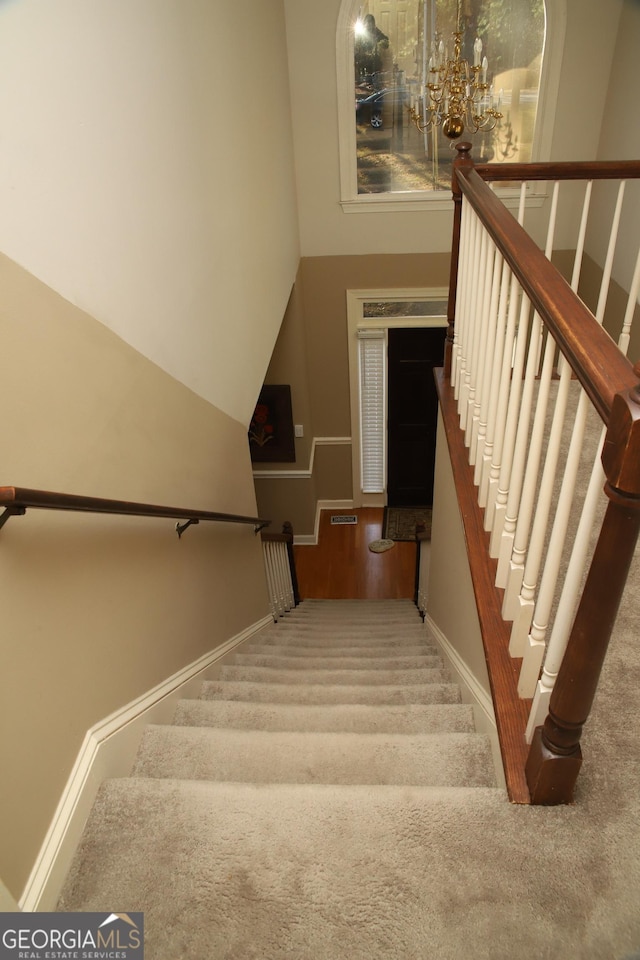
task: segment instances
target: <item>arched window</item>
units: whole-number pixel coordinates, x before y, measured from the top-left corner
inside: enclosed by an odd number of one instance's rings
[[[431,99],[428,84],[438,80],[433,67],[454,55],[454,33],[460,33],[460,58],[469,62],[472,81],[474,61],[477,65],[476,80],[487,84],[481,91],[481,109],[473,108],[472,114],[492,109],[503,116],[476,131],[468,121],[461,138],[472,141],[474,159],[484,162],[525,161],[544,158],[541,107],[549,58],[548,29],[549,8],[554,6],[557,20],[559,3],[540,0],[343,0],[338,29],[338,71],[341,135],[342,202],[365,201],[400,202],[442,198],[450,189],[453,141],[445,136],[442,125],[429,123]],[[556,46],[564,33],[555,22]],[[545,111],[547,126],[552,117]]]

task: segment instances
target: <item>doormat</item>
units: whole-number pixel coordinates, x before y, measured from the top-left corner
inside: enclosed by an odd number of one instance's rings
[[[431,535],[432,507],[419,506],[417,507],[386,507],[384,513],[382,537],[397,541],[415,541],[416,524],[422,524],[429,540]]]
[[[353,515],[333,515],[330,519],[331,524],[357,524],[357,516]]]

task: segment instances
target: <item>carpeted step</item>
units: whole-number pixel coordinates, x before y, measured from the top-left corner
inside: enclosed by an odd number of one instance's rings
[[[459,685],[446,682],[434,683],[355,685],[265,683],[241,681],[203,681],[201,698],[268,703],[329,704],[343,704],[347,703],[377,705],[411,704],[460,703]]]
[[[268,667],[274,670],[300,670],[323,669],[332,671],[337,670],[392,670],[437,669],[443,667],[442,657],[435,655],[371,657],[325,656],[309,657],[283,656],[261,653],[243,653],[235,653],[233,665],[247,667]]]
[[[182,700],[177,705],[173,723],[177,725],[277,731],[314,731],[368,733],[403,733],[474,732],[473,708],[466,704],[407,704],[400,706],[375,706],[351,704],[335,705],[264,704],[238,701],[194,700]]]
[[[222,680],[277,684],[327,684],[331,685],[346,684],[350,685],[363,684],[367,685],[384,684],[388,685],[438,683],[450,681],[448,671],[440,668],[425,668],[402,670],[350,669],[346,670],[336,669],[276,669],[268,667],[250,667],[229,665],[222,666],[220,674]]]
[[[241,960],[375,960],[473,957],[477,960],[511,960],[524,935],[529,957],[574,958],[582,916],[569,924],[567,912],[557,907],[552,926],[540,922],[539,897],[554,895],[566,906],[566,886],[547,869],[544,890],[527,886],[532,832],[498,789],[239,784],[125,779],[107,781],[101,788],[59,904],[61,911],[104,911],[111,908],[143,910],[145,915],[145,955],[154,960],[237,958]],[[588,852],[575,842],[571,876],[584,877],[588,869]],[[528,896],[514,896],[522,883]]]
[[[299,646],[292,643],[288,645],[264,644],[243,644],[238,647],[238,653],[245,654],[266,654],[276,656],[305,658],[306,657],[369,657],[393,657],[440,656],[440,651],[438,646],[426,642],[409,646],[364,646]]]
[[[166,778],[261,783],[387,784],[431,786],[495,786],[490,745],[487,738],[477,734],[455,733],[431,735],[356,733],[273,732],[147,725],[132,773],[134,777]]]
[[[331,647],[371,647],[399,649],[423,644],[431,646],[433,642],[423,630],[415,632],[400,632],[379,634],[369,629],[359,634],[353,631],[345,634],[334,630],[307,632],[295,631],[283,631],[264,633],[253,639],[252,644],[284,646],[309,647],[314,647],[318,646],[327,649]]]

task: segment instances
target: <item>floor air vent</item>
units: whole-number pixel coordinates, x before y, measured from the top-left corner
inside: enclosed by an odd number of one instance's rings
[[[331,524],[357,524],[357,516],[353,515],[331,515]]]

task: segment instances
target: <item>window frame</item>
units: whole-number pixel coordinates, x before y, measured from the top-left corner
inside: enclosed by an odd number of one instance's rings
[[[356,151],[356,131],[353,92],[354,26],[361,5],[360,0],[342,0],[337,22],[336,47],[340,188],[340,203],[344,213],[351,214],[436,210],[451,210],[452,200],[449,191],[418,191],[402,193],[358,194]],[[536,122],[532,150],[531,162],[540,162],[550,159],[557,99],[555,92],[559,83],[566,27],[566,0],[543,0],[545,9],[545,34]],[[546,196],[545,185],[534,181],[527,189],[527,206],[541,206]],[[501,196],[510,208],[517,208],[519,191],[505,190]]]

